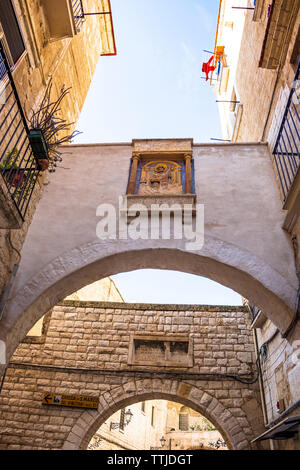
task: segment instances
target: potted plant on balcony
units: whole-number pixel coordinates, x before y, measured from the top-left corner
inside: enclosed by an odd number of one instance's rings
[[[47,87],[43,98],[38,110],[31,113],[31,117],[27,118],[29,122],[30,126],[29,138],[38,167],[42,171],[49,170],[49,172],[54,172],[58,163],[62,161],[61,153],[59,149],[60,145],[71,142],[74,137],[80,133],[77,131],[69,131],[74,123],[69,123],[60,117],[61,110],[60,105],[69,92],[71,88],[62,87],[56,100],[51,102],[52,78]]]
[[[24,169],[18,167],[17,161],[19,154],[19,149],[15,148],[8,152],[2,162],[0,162],[0,171],[9,185],[16,187],[21,187],[25,180],[25,174]]]

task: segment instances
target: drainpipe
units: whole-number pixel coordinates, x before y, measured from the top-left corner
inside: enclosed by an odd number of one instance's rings
[[[11,233],[9,229],[7,232],[7,239],[12,250],[17,254],[19,259],[18,263],[15,263],[13,267],[12,272],[10,276],[9,281],[5,288],[4,292],[0,301],[0,321],[1,321],[6,304],[13,285],[19,266],[21,260],[21,256],[20,252],[13,244],[11,238]]]

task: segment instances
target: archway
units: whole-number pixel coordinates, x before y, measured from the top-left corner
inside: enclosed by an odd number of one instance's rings
[[[211,450],[228,450],[227,445],[222,435],[217,428],[202,415],[193,409],[182,405],[181,403],[159,399],[154,399],[135,403],[126,408],[122,408],[116,412],[104,423],[100,427],[93,436],[88,446],[88,450],[111,450],[135,450],[139,451],[144,450],[174,451],[197,450],[203,450],[207,448]],[[183,407],[190,416],[190,423],[186,428],[181,430],[180,421],[180,417]]]
[[[227,409],[225,409],[218,399],[209,394],[199,387],[194,386],[177,381],[165,380],[159,381],[151,380],[133,380],[121,386],[113,388],[111,392],[106,392],[100,399],[100,405],[97,413],[84,411],[71,430],[62,449],[67,450],[86,449],[92,437],[102,424],[113,414],[120,409],[141,401],[160,399],[177,402],[183,405],[193,409],[201,414],[214,424],[223,436],[229,449],[236,450],[249,449],[252,431],[249,423],[246,419],[245,425],[241,426],[237,418]]]

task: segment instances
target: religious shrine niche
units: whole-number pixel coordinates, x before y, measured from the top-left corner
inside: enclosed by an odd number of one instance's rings
[[[145,162],[141,162],[138,170],[137,185],[137,194],[141,195],[162,194],[183,194],[184,166],[182,162],[162,161],[163,162],[151,161],[149,163]]]
[[[133,154],[130,175],[127,193],[141,196],[172,195],[180,195],[189,193],[193,193],[193,165],[191,152],[178,157],[168,158],[159,157],[155,158],[145,157],[139,154]]]

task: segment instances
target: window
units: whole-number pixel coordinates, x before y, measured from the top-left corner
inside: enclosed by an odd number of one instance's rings
[[[2,43],[11,66],[15,65],[22,55],[25,50],[25,46],[14,9],[12,2],[12,0],[1,0],[0,5],[0,39]]]
[[[180,409],[179,416],[179,430],[182,431],[188,431],[189,429],[189,412],[187,408],[188,407],[183,407]]]
[[[155,408],[156,407],[152,406],[151,413],[151,426],[154,427],[155,421]]]
[[[299,26],[298,31],[295,41],[293,50],[291,56],[290,62],[295,70],[296,71],[298,64],[300,60],[300,28]]]
[[[141,409],[142,413],[145,413],[145,402],[144,400],[141,404]]]

